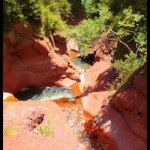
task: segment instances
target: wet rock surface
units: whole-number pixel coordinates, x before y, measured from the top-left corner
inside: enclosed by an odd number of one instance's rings
[[[62,108],[62,109],[67,119],[68,124],[70,127],[72,131],[76,136],[78,141],[82,144],[85,145],[86,149],[87,150],[94,150],[91,145],[90,142],[90,138],[89,140],[88,135],[85,130],[84,124],[86,120],[84,113],[84,111],[81,104],[77,103],[71,106],[72,107],[68,107]]]

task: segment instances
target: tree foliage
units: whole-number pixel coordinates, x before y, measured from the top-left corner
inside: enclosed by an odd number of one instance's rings
[[[134,1],[124,0],[119,1],[115,0],[81,0],[81,2],[84,8],[87,19],[84,20],[77,28],[73,28],[72,33],[71,35],[69,32],[69,36],[76,38],[81,48],[81,52],[84,51],[84,54],[88,49],[88,47],[93,41],[94,40],[100,36],[101,32],[107,30],[108,28],[112,28],[117,34],[120,38],[122,38],[130,35],[134,33],[134,35],[140,33],[138,33],[140,28],[142,27],[142,28],[146,26],[146,12],[145,14],[146,9],[143,1],[140,3],[143,4],[139,6],[137,1],[135,0]],[[92,36],[91,33],[91,28],[95,28],[95,31],[93,30]],[[146,28],[142,31],[145,32]],[[81,41],[85,41],[84,43]],[[96,31],[98,31],[98,32],[94,32]]]
[[[81,55],[86,56],[87,54],[88,47],[90,46],[93,41],[99,37],[101,33],[105,31],[108,26],[108,19],[109,21],[112,16],[112,13],[110,12],[108,7],[103,5],[102,5],[99,10],[99,14],[101,14],[101,17],[95,17],[94,19],[90,18],[90,17],[84,20],[80,23],[80,25],[75,28],[69,28],[67,32],[66,30],[66,37],[69,38],[74,38],[77,42],[80,48],[81,54]]]
[[[62,20],[61,16],[65,16],[69,15],[71,8],[71,7],[67,0],[56,0],[58,1],[52,0],[23,0],[25,1],[19,0],[4,0],[3,4],[4,8],[3,11],[3,15],[4,21],[3,19],[4,30],[9,30],[14,22],[14,21],[19,20],[26,21],[28,22],[35,27],[36,27],[40,33],[45,34],[50,30],[59,30],[64,29],[66,25],[64,21]]]
[[[140,67],[145,63],[145,60],[144,60],[140,58],[138,58],[137,54],[132,52],[132,50],[129,54],[125,54],[125,60],[123,61],[122,59],[115,61],[113,65],[117,70],[119,74],[118,78],[116,79],[119,80],[118,85],[117,83],[116,89],[119,89],[123,84],[127,83],[128,80],[135,70],[136,70]]]
[[[87,18],[77,27],[70,30],[72,31],[67,34],[71,37],[75,38],[78,43],[80,47],[81,54],[85,57],[88,53],[88,49],[94,40],[100,37],[101,33],[111,28],[114,34],[114,39],[116,39],[126,46],[129,52],[125,54],[124,58],[118,60],[114,58],[113,62],[114,66],[119,73],[118,79],[120,80],[119,86],[126,82],[129,76],[138,68],[146,62],[147,58],[147,24],[146,26],[147,18],[146,20],[147,12],[146,14],[147,8],[146,6],[147,2],[146,0],[119,0],[121,1],[115,0],[80,0],[84,8],[85,14]],[[132,49],[130,48],[129,43],[135,43],[136,47]],[[126,43],[122,40],[127,39],[128,42]],[[122,51],[118,52],[122,54]]]

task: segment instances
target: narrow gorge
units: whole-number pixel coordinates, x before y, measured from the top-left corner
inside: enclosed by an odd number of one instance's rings
[[[147,0],[134,1],[126,0],[77,0],[4,0],[3,3],[3,149],[6,150],[147,150]]]
[[[85,63],[80,57],[79,52],[75,51],[72,45],[70,47],[65,45],[65,41],[61,45],[71,48],[62,51],[58,47],[54,48],[49,40],[45,37],[37,35],[31,31],[32,29],[25,28],[23,24],[19,22],[13,25],[13,30],[8,34],[4,35],[4,51],[3,62],[4,68],[3,72],[4,108],[4,133],[6,134],[4,137],[4,150],[14,150],[14,146],[17,145],[15,150],[38,149],[49,149],[49,144],[52,150],[64,149],[73,150],[83,149],[88,150],[101,150],[105,149],[110,150],[146,150],[146,142],[147,138],[146,127],[147,109],[146,88],[147,78],[146,73],[147,71],[146,66],[138,70],[130,80],[128,85],[125,85],[113,95],[115,91],[110,89],[108,85],[109,84],[114,82],[117,76],[117,74],[113,68],[111,62],[112,56],[104,42],[101,44],[97,43],[93,44],[94,53],[93,54],[93,62]],[[39,126],[44,128],[49,120],[53,132],[46,131],[50,134],[47,138],[36,133]],[[13,137],[6,136],[9,132],[9,130],[12,130]],[[76,65],[73,63],[75,59],[79,59],[76,63]]]

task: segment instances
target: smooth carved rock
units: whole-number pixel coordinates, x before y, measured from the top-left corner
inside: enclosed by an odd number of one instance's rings
[[[20,101],[12,94],[7,92],[3,92],[3,101],[6,102],[13,102]]]
[[[94,118],[91,117],[91,119],[86,125],[86,130],[89,135],[91,139],[92,144],[95,149],[98,149],[97,145],[99,144],[103,149],[110,150],[147,150],[147,69],[140,69],[146,67],[142,67],[134,72],[132,76],[127,84],[122,86],[120,90],[118,90],[116,94],[110,99],[103,99],[103,93],[108,91],[99,92],[95,92],[93,86],[88,86],[89,89],[93,89],[89,94],[82,98],[83,103],[83,107],[88,113],[92,114]],[[94,73],[92,77],[97,77]],[[97,82],[101,82],[98,79]],[[95,78],[92,79],[95,81]]]
[[[133,76],[131,81],[130,81],[129,85],[123,86],[115,95],[112,101],[113,105],[120,111],[121,111],[124,117],[127,122],[128,126],[129,126],[131,131],[145,142],[147,141],[147,78],[145,75],[147,72],[145,69],[143,74],[138,73],[140,72],[140,68],[139,71],[139,72],[135,73],[137,74]]]
[[[98,143],[100,143],[101,147],[103,147],[103,149],[110,150],[146,150],[147,148],[146,143],[141,139],[133,133],[132,133],[125,120],[121,113],[120,113],[110,105],[107,103],[104,108],[102,108],[96,117],[90,122],[86,125],[86,130],[91,138],[95,138]],[[98,148],[96,147],[96,143],[93,143],[93,147]]]
[[[3,131],[4,129],[4,138],[3,136],[4,143],[3,148],[6,150],[47,150],[51,149],[56,150],[86,150],[85,146],[79,143],[68,125],[67,120],[64,115],[60,107],[54,103],[50,101],[38,102],[28,101],[24,102],[21,101],[17,102],[12,102],[14,103],[8,102],[4,102],[4,126]],[[51,132],[52,133],[47,135],[49,136],[44,136],[44,132],[48,132],[48,129],[43,131],[42,133],[38,131],[38,126],[39,126],[44,129],[45,126],[49,126],[48,127]],[[13,135],[9,134],[8,130],[9,131],[12,131]]]
[[[94,63],[94,65],[89,69],[85,72],[85,83],[84,83],[79,86],[82,86],[81,91],[84,93],[99,91],[104,91],[108,89],[109,88],[108,84],[113,83],[113,82],[117,76],[114,69],[112,68],[111,63],[105,61],[102,61]]]
[[[31,28],[26,28],[23,24],[18,22],[18,23],[14,24],[13,28],[11,32],[7,34],[4,34],[3,45],[4,45],[3,49],[4,53],[3,58],[3,90],[7,92],[9,92],[13,94],[20,90],[21,89],[28,86],[46,86],[54,84],[57,81],[65,77],[66,78],[79,81],[79,70],[76,66],[70,65],[71,60],[67,60],[55,52],[53,47],[49,40],[45,37],[40,38],[34,34],[34,33]]]

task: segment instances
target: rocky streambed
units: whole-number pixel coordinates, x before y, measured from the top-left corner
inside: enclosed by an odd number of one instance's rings
[[[91,145],[90,140],[86,132],[84,125],[86,121],[87,118],[86,118],[82,105],[81,99],[75,99],[75,95],[73,95],[73,93],[66,88],[59,87],[55,86],[51,87],[45,87],[47,88],[32,90],[34,89],[27,89],[23,91],[19,92],[15,95],[16,97],[17,98],[24,101],[51,101],[59,105],[67,120],[68,125],[71,129],[72,133],[74,134],[77,139],[78,142],[84,145],[86,150],[93,150],[92,146]],[[76,88],[75,90],[77,90]],[[29,99],[26,99],[27,98]]]
[[[71,130],[76,137],[79,143],[83,144],[85,146],[86,150],[93,150],[89,137],[85,129],[85,123],[87,120],[85,113],[83,108],[81,99],[76,98],[76,96],[80,95],[81,93],[78,86],[79,86],[79,83],[75,83],[75,84],[70,87],[71,88],[55,86],[39,88],[27,88],[22,90],[15,94],[15,97],[23,101],[51,101],[59,105],[65,116],[67,120],[68,124],[71,129]]]
[[[3,49],[4,53],[3,58],[3,91],[12,93],[10,94],[4,93],[3,115],[4,121],[3,138],[4,136],[4,150],[89,150],[146,150],[147,138],[147,79],[145,66],[136,71],[133,76],[129,81],[129,84],[125,85],[114,95],[114,91],[108,87],[111,83],[113,85],[117,75],[111,63],[112,57],[108,48],[105,42],[99,43],[100,39],[92,45],[90,52],[94,57],[94,61],[91,67],[84,72],[84,71],[77,66],[80,62],[80,59],[73,62],[66,51],[61,51],[61,49],[52,46],[51,42],[47,38],[36,34],[29,28],[25,28],[22,23],[17,22],[17,23],[13,25],[12,31],[7,34],[4,34],[3,45]],[[18,99],[12,95],[15,94],[21,89],[28,88],[30,87],[41,88],[31,94],[29,91],[29,95],[26,93],[24,98],[18,94]],[[44,90],[40,87],[49,87]],[[89,67],[88,64],[82,67]],[[77,56],[77,52],[72,55]]]

